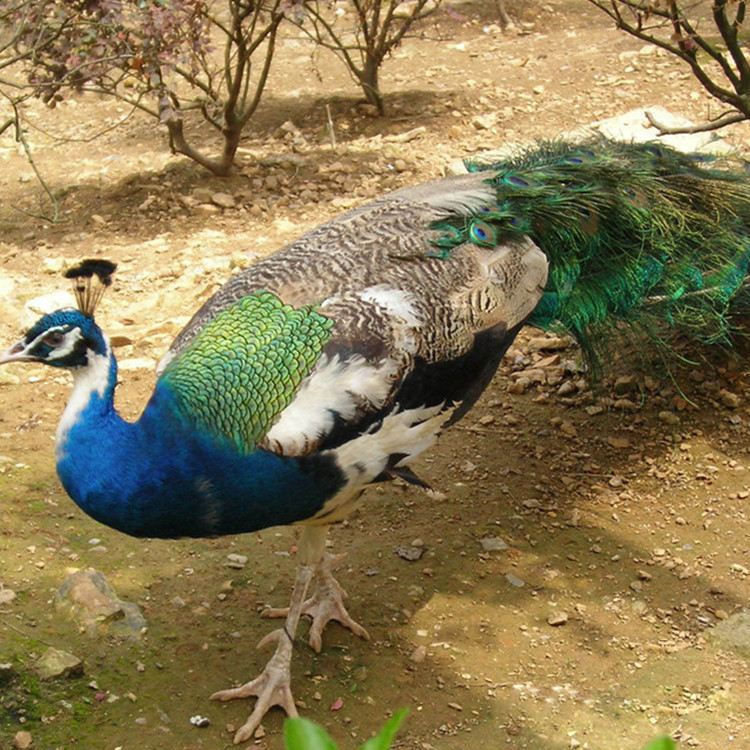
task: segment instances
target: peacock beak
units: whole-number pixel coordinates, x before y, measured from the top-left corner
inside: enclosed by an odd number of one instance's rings
[[[26,341],[22,339],[0,355],[0,364],[3,364],[12,362],[29,361],[33,359],[26,351]]]

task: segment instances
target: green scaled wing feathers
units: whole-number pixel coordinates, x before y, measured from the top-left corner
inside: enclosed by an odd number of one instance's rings
[[[309,307],[294,309],[269,292],[258,292],[245,297],[221,312],[201,330],[189,347],[166,368],[160,382],[174,391],[182,416],[193,420],[206,431],[228,439],[243,453],[253,451],[283,409],[291,402],[303,378],[312,370],[330,334],[334,322]]]
[[[545,293],[528,322],[544,328],[561,327],[574,335],[594,365],[612,330],[624,324],[658,341],[665,325],[705,341],[722,340],[731,330],[730,313],[746,313],[749,305],[746,279],[750,262],[750,186],[746,172],[718,168],[715,162],[680,153],[656,144],[629,144],[597,139],[582,143],[550,141],[506,161],[487,165],[467,164],[470,171],[487,173],[487,184],[495,189],[496,200],[469,215],[453,215],[432,224],[437,254],[448,255],[453,247],[466,242],[482,244],[520,235],[529,236],[547,256],[551,266]]]

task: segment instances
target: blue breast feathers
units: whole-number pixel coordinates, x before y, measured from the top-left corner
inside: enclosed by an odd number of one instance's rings
[[[316,514],[344,484],[343,475],[329,454],[298,458],[282,457],[259,448],[245,455],[233,445],[191,425],[170,406],[162,387],[158,386],[142,417],[135,423],[125,422],[96,395],[66,436],[76,451],[62,451],[56,469],[67,492],[86,513],[104,524],[130,535],[159,538],[204,537],[247,532],[302,521]]]

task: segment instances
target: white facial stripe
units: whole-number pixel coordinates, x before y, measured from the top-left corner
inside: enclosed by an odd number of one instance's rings
[[[51,334],[49,333],[57,332],[62,333],[64,336],[66,332],[66,326],[59,326],[55,327],[46,329],[36,337],[33,341],[26,345],[26,349],[28,350],[33,348],[45,338]]]
[[[62,329],[58,329],[64,333],[64,340],[62,344],[52,350],[48,358],[50,360],[58,360],[63,358],[72,353],[76,345],[83,337],[80,329],[76,327],[72,330],[66,333]],[[56,328],[48,330],[46,335],[53,331],[59,330]]]
[[[97,354],[89,349],[87,353],[87,367],[72,370],[74,381],[74,388],[58,425],[56,435],[56,442],[55,451],[57,461],[61,460],[65,454],[65,446],[70,429],[78,422],[81,414],[88,405],[94,393],[102,397],[108,385],[111,353],[109,342],[105,336],[106,354]]]
[[[73,352],[77,342],[82,339],[82,333],[78,327],[68,331],[66,326],[56,326],[45,330],[41,333],[30,343],[26,347],[25,351],[29,352],[33,350],[37,345],[44,344],[45,339],[53,333],[59,333],[63,335],[63,342],[60,346],[51,348],[51,352],[48,356],[48,360],[58,360],[63,358]]]

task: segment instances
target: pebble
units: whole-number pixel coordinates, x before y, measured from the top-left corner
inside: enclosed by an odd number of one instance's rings
[[[512,574],[508,573],[505,577],[506,579],[512,586],[520,588],[525,586],[525,582],[518,577]]]
[[[525,392],[531,384],[530,379],[523,377],[519,377],[518,379],[508,384],[507,389],[508,393],[515,395],[521,395],[525,393]]]
[[[530,338],[527,345],[531,349],[540,349],[548,351],[558,351],[568,348],[571,344],[572,339],[564,337],[551,335],[547,336]]]
[[[557,391],[557,396],[568,396],[577,393],[578,388],[574,382],[570,380],[565,380],[559,387]]]
[[[43,258],[42,265],[42,270],[46,273],[56,275],[61,274],[65,265],[65,260],[61,257]]]
[[[235,207],[236,203],[234,198],[230,193],[216,192],[211,195],[211,203],[220,207],[230,209]]]
[[[206,717],[199,715],[191,716],[189,720],[190,724],[199,728],[205,728],[210,726],[210,720]]]
[[[726,407],[732,409],[736,409],[741,405],[741,401],[740,397],[736,394],[726,390],[721,390],[719,394],[720,399],[722,404]]]
[[[104,633],[136,640],[140,639],[147,629],[146,621],[137,605],[120,600],[101,572],[93,570],[75,572],[66,578],[55,594],[55,605],[59,611],[63,611],[78,622],[89,636],[96,636]]]
[[[83,673],[83,665],[82,660],[70,653],[53,647],[48,647],[34,665],[34,670],[42,680],[75,676]]]
[[[744,610],[722,620],[710,631],[711,637],[717,640],[724,646],[733,647],[747,658],[750,658],[750,611]]]
[[[20,750],[25,750],[31,747],[33,741],[31,733],[27,731],[20,731],[15,734],[13,741],[14,747]]]
[[[410,654],[409,659],[413,662],[418,664],[425,661],[427,654],[426,648],[423,646],[419,646]]]
[[[242,569],[246,565],[248,561],[248,556],[232,553],[227,555],[228,562],[225,566],[234,569]]]
[[[618,377],[614,385],[614,389],[617,394],[622,395],[633,392],[636,387],[636,378],[632,375]]]
[[[659,411],[658,417],[662,422],[668,425],[676,425],[680,423],[680,417],[672,411],[667,410]]]
[[[411,562],[419,560],[423,555],[425,551],[425,548],[412,546],[404,545],[394,548],[394,552],[398,557]]]
[[[16,597],[16,593],[12,590],[8,588],[5,588],[0,585],[0,605],[8,604],[13,601]]]
[[[211,190],[207,188],[196,188],[193,192],[191,197],[193,198],[195,202],[204,204],[210,202],[213,194]]]
[[[221,208],[211,203],[202,203],[197,205],[194,210],[196,214],[207,215],[217,215],[221,213]]]
[[[500,537],[487,537],[480,540],[480,543],[484,551],[503,551],[509,548],[508,544]]]
[[[568,622],[569,618],[569,614],[565,611],[553,611],[548,615],[547,619],[547,623],[551,626],[556,627],[564,625]]]
[[[495,114],[491,114],[489,115],[477,115],[472,121],[473,127],[478,130],[489,130],[493,128],[498,120]]]

